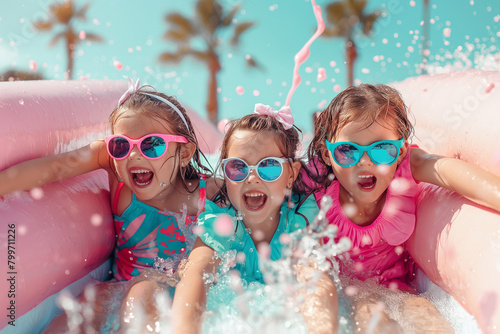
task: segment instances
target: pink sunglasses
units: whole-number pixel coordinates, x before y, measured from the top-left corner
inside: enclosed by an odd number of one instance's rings
[[[105,137],[106,146],[109,154],[114,160],[122,160],[129,156],[135,144],[137,146],[143,157],[153,160],[161,158],[165,153],[170,142],[188,143],[188,140],[182,136],[158,134],[148,134],[139,139],[132,139],[123,135],[114,135]]]

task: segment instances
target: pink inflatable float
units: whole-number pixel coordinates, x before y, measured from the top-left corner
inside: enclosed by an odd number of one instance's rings
[[[0,307],[3,311],[0,323],[0,329],[17,333],[37,333],[52,319],[54,310],[54,297],[35,310],[31,310],[47,298],[74,282],[81,280],[73,289],[73,293],[78,294],[86,279],[80,280],[93,271],[92,275],[100,279],[105,278],[109,271],[108,259],[113,249],[115,236],[110,209],[107,179],[105,172],[97,171],[71,179],[47,185],[41,189],[9,195],[0,200],[0,214],[1,226],[0,239],[1,269],[6,277],[1,280]],[[107,119],[126,87],[126,81],[40,81],[0,83],[0,113],[2,117],[0,124],[0,170],[25,160],[69,150],[82,146],[109,133]],[[188,111],[204,154],[216,153],[221,141],[221,134],[194,112]]]
[[[3,258],[0,267],[6,276],[1,286],[0,306],[6,316],[2,316],[0,324],[3,333],[35,333],[40,331],[55,314],[54,294],[68,286],[74,294],[78,294],[90,275],[101,279],[108,275],[110,254],[114,244],[114,232],[112,227],[106,178],[104,174],[97,172],[5,198],[0,200],[0,215],[3,229],[0,233],[0,253]],[[500,332],[500,215],[476,205],[457,195],[428,185],[421,185],[420,202],[415,233],[408,243],[409,250],[425,274],[436,284],[451,295],[473,315],[484,333]],[[104,135],[107,130],[107,118],[126,86],[125,82],[101,81],[67,82],[28,82],[0,83],[0,106],[2,118],[0,125],[0,170],[24,160],[75,148]],[[500,73],[474,71],[445,75],[425,76],[409,79],[393,85],[400,90],[415,116],[417,143],[432,152],[450,156],[457,156],[500,175],[500,135],[497,103],[500,99]],[[220,134],[195,114],[190,113],[196,129],[203,129],[198,135],[206,153],[216,153],[220,142]],[[8,324],[15,318],[15,328]]]
[[[417,217],[416,230],[407,245],[411,254],[419,266],[432,281],[455,298],[466,310],[474,316],[483,333],[500,333],[500,214],[481,207],[453,193],[433,186],[421,184]],[[500,73],[494,72],[468,71],[448,74],[412,78],[393,85],[400,91],[415,117],[417,144],[430,152],[447,156],[458,157],[500,176],[500,114],[498,106],[500,99]],[[482,191],[486,185],[478,184],[477,191]]]

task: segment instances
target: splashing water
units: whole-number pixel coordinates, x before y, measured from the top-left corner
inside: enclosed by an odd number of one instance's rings
[[[282,259],[275,261],[270,260],[266,251],[259,250],[259,265],[265,281],[265,285],[258,282],[248,282],[240,276],[239,272],[231,270],[240,255],[233,251],[218,255],[221,260],[221,267],[216,275],[207,275],[204,283],[218,282],[210,287],[207,299],[207,311],[204,318],[203,333],[207,334],[224,332],[255,333],[261,332],[268,333],[274,332],[299,333],[308,333],[307,326],[297,310],[305,300],[298,291],[312,291],[318,281],[314,279],[306,283],[299,283],[296,277],[295,266],[300,265],[309,266],[313,261],[318,269],[330,273],[339,290],[338,267],[333,257],[350,248],[350,241],[343,239],[338,243],[334,242],[337,227],[329,225],[325,215],[332,203],[331,198],[325,197],[322,201],[320,212],[314,221],[305,229],[289,234],[283,234],[280,239],[284,246]],[[340,302],[341,309],[339,322],[342,333],[349,333],[349,303],[345,297]]]

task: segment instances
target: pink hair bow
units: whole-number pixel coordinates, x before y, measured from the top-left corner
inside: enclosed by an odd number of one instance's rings
[[[133,80],[129,77],[128,80],[128,88],[125,92],[120,98],[118,102],[118,107],[120,107],[132,94],[137,92],[139,90],[140,86],[140,79],[137,79],[136,83],[134,84]]]
[[[290,107],[286,105],[282,107],[279,111],[275,111],[272,107],[258,103],[255,106],[254,113],[261,115],[266,115],[270,116],[274,118],[283,124],[284,129],[287,130],[293,127],[294,119],[290,111]]]

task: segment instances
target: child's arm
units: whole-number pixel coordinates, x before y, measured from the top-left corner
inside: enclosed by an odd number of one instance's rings
[[[298,281],[302,283],[310,283],[311,287],[303,292],[305,300],[301,306],[300,311],[306,323],[310,333],[315,334],[326,333],[324,334],[337,333],[338,327],[338,300],[336,288],[333,282],[327,274],[315,269],[310,266],[297,266],[296,268]]]
[[[480,168],[461,160],[457,159],[444,157],[427,153],[421,149],[416,147],[411,149],[411,156],[410,160],[412,173],[415,180],[431,183],[456,192],[465,197],[477,203],[494,209],[500,212],[500,177],[494,175]]]
[[[0,196],[2,196],[18,190],[28,190],[36,187],[40,187],[48,183],[64,179],[102,168],[110,170],[109,156],[106,150],[105,144],[103,140],[97,140],[86,146],[72,151],[60,154],[43,157],[23,162],[8,168],[0,172]]]
[[[206,286],[203,277],[205,273],[215,274],[217,270],[219,262],[213,259],[214,252],[212,248],[206,246],[198,237],[185,267],[179,274],[181,278],[176,287],[173,304],[174,333],[178,334],[191,333],[201,333],[202,315],[205,309],[207,293]]]

